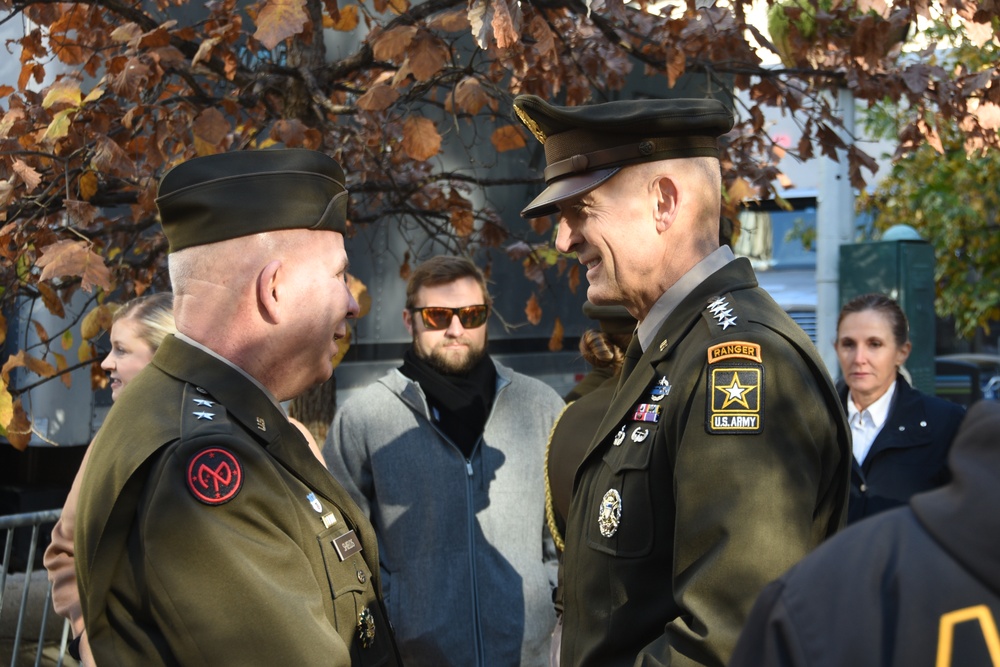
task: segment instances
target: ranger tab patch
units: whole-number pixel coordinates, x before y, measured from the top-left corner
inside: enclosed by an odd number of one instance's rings
[[[762,432],[763,391],[764,371],[760,346],[755,343],[740,341],[730,341],[711,346],[708,350],[708,395],[706,399],[706,431],[711,434],[758,434]]]

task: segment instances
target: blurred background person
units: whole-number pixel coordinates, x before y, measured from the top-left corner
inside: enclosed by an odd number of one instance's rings
[[[582,306],[583,314],[599,323],[599,328],[585,331],[581,337],[579,347],[582,357],[591,367],[591,371],[563,397],[568,404],[605,384],[615,385],[607,382],[611,377],[617,378],[624,358],[624,354],[637,323],[623,306],[597,306],[588,300]]]
[[[839,389],[852,431],[854,460],[852,466],[848,519],[850,523],[905,503],[914,494],[940,486],[948,482],[947,453],[964,414],[963,406],[924,394],[911,386],[900,371],[911,351],[907,318],[897,302],[883,294],[871,293],[856,297],[844,305],[839,316],[835,346],[843,379]]]
[[[406,667],[545,667],[548,640],[555,622],[551,593],[556,581],[556,557],[544,522],[544,444],[564,403],[552,387],[500,364],[488,354],[488,320],[491,300],[482,271],[467,257],[435,256],[414,268],[408,279],[403,322],[413,338],[400,366],[353,395],[339,407],[327,435],[323,451],[330,469],[373,522],[378,539],[385,599]]]
[[[564,397],[568,404],[560,416],[550,436],[546,454],[546,519],[560,557],[559,580],[562,576],[561,556],[564,546],[565,521],[569,510],[575,473],[610,404],[620,375],[625,353],[637,323],[634,317],[622,306],[596,306],[588,300],[583,305],[584,314],[599,323],[599,329],[586,330],[580,339],[579,348],[584,359],[593,369]],[[558,588],[553,596],[558,620],[553,634],[550,655],[550,667],[558,667],[562,620],[562,599]]]
[[[148,364],[165,336],[176,332],[172,310],[173,296],[168,292],[137,297],[123,304],[114,314],[110,331],[111,350],[100,365],[109,375],[112,400],[117,400],[123,390]],[[87,462],[86,453],[64,504],[61,516],[53,528],[50,545],[46,549],[43,562],[51,582],[53,607],[58,614],[70,620],[73,636],[69,649],[70,654],[84,665],[91,667],[93,663],[85,630],[75,570],[74,530],[80,481]]]

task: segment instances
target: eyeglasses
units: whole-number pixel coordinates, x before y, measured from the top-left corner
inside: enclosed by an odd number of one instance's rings
[[[483,303],[459,308],[441,307],[427,307],[410,309],[415,313],[420,313],[425,328],[432,331],[444,330],[450,326],[453,316],[457,315],[461,324],[464,328],[471,329],[477,328],[485,324],[489,314],[489,307]]]

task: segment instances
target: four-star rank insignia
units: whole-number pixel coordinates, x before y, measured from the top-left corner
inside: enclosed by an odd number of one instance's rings
[[[708,395],[706,399],[706,431],[711,434],[756,434],[762,432],[763,392],[764,371],[759,344],[742,341],[730,341],[711,346],[708,350]]]

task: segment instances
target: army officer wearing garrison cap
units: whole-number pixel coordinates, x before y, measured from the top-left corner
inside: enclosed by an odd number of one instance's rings
[[[300,431],[289,423],[279,403],[328,378],[348,320],[359,310],[346,285],[348,262],[344,248],[347,196],[341,166],[323,153],[297,149],[236,152],[192,159],[174,168],[161,180],[157,203],[170,250],[168,258],[178,333],[165,339],[150,363],[115,403],[92,446],[79,501],[77,568],[85,621],[98,666],[212,665],[398,665],[400,661],[381,600],[377,546],[371,524],[311,451]]]
[[[752,267],[719,243],[721,184],[718,138],[732,128],[732,114],[712,99],[623,101],[574,108],[553,106],[534,96],[520,96],[513,101],[517,115],[544,145],[546,189],[523,210],[524,217],[558,216],[557,250],[574,254],[586,268],[589,301],[600,305],[623,304],[638,321],[614,399],[575,474],[563,555],[562,667],[611,667],[621,665],[725,665],[758,591],[843,525],[851,457],[848,428],[837,394],[811,341],[757,284]]]

